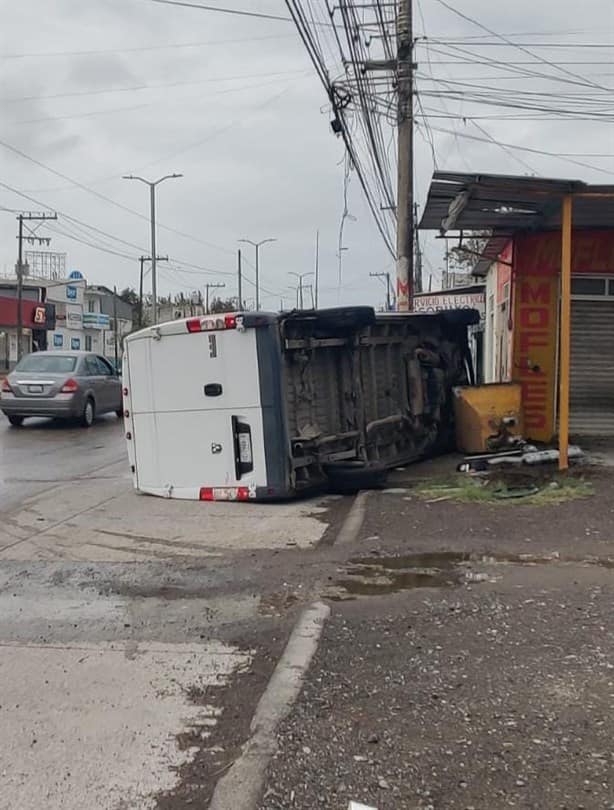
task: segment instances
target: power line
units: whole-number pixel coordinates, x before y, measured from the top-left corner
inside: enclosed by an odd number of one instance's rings
[[[99,95],[128,92],[137,92],[188,86],[198,86],[204,84],[232,81],[241,81],[246,79],[265,78],[305,74],[305,69],[297,69],[290,71],[277,71],[273,72],[244,74],[236,76],[224,76],[210,77],[206,79],[177,82],[153,84],[140,84],[121,87],[99,88],[92,90],[76,91],[34,96],[24,96],[8,98],[0,98],[1,103],[17,103],[41,100]],[[262,85],[244,86],[240,88],[229,88],[220,91],[215,95],[246,89],[255,89]]]
[[[65,51],[52,51],[9,53],[0,54],[0,58],[7,59],[13,59],[51,57],[102,55],[104,54],[121,53],[142,52],[175,49],[208,47],[217,45],[240,44],[249,44],[253,42],[284,38],[293,38],[295,34],[275,34],[266,36],[243,38],[233,38],[229,39],[176,43],[168,43],[145,46],[133,46],[129,47]]]
[[[107,232],[97,227],[76,218],[59,209],[54,209],[64,218],[74,225],[80,226],[101,236],[107,240],[107,246],[109,239],[120,244],[135,248],[141,253],[145,252],[145,248],[141,245],[130,242]],[[201,266],[180,260],[174,259],[180,263],[193,268],[204,274],[225,275],[231,276],[235,274],[230,272]],[[0,181],[0,187],[4,188],[9,191],[40,206],[47,207],[47,204],[5,183]],[[97,244],[91,243],[91,247],[102,250],[103,244],[100,240]],[[131,260],[134,260],[135,256],[131,255]],[[74,238],[74,236],[69,237],[66,233],[67,238]],[[68,227],[63,223],[64,229]]]
[[[547,66],[555,69],[571,78],[583,81],[583,77],[557,64],[546,59],[538,54],[536,54],[523,45],[517,44],[504,35],[499,34],[468,15],[455,8],[444,0],[436,0],[436,2],[458,16],[506,43],[506,44],[519,50],[532,57],[536,60]],[[614,89],[605,87],[594,83],[588,83],[588,86],[593,86],[609,92],[614,92]]]
[[[614,171],[609,171],[597,166],[583,162],[567,157],[563,157],[559,154],[529,147],[525,147],[509,143],[497,142],[497,145],[511,149],[560,159],[570,163],[602,173],[610,176],[614,176]],[[433,127],[433,131],[456,136],[466,139],[487,143],[492,143],[492,140],[488,138],[483,138],[465,133],[458,133],[448,129]]]
[[[278,21],[291,22],[290,18],[259,12],[253,12],[241,9],[226,8],[195,3],[184,0],[150,0],[150,2],[173,6],[195,8],[208,11],[233,15]]]

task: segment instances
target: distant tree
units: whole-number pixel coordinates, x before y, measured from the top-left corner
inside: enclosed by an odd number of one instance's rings
[[[127,287],[121,291],[118,295],[119,299],[120,299],[134,308],[138,307],[139,300],[139,296],[136,290],[130,287]]]
[[[237,307],[237,301],[233,298],[226,299],[214,298],[211,303],[209,308],[211,313],[223,313],[236,311]]]

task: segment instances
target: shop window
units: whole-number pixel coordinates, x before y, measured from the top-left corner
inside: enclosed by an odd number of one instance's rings
[[[571,285],[571,292],[573,296],[604,296],[607,294],[606,279],[602,278],[596,278],[577,276],[572,278]]]

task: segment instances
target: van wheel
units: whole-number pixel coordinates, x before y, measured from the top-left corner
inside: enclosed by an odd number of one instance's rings
[[[361,490],[381,488],[385,486],[388,475],[388,470],[384,465],[378,462],[363,462],[358,460],[328,464],[324,468],[331,491],[343,494],[352,494]]]
[[[16,415],[11,415],[7,417],[9,422],[11,426],[16,427],[21,427],[24,421],[24,417]]]
[[[80,420],[81,425],[86,428],[90,428],[94,422],[95,414],[95,405],[93,399],[90,397],[88,397],[85,402]]]

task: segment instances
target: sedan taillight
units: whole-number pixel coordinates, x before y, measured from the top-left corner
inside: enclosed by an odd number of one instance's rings
[[[62,387],[60,391],[62,393],[74,393],[78,391],[79,387],[78,383],[73,378],[69,378]]]
[[[7,379],[5,378],[2,383],[2,387],[1,389],[3,393],[13,393],[12,389]]]

